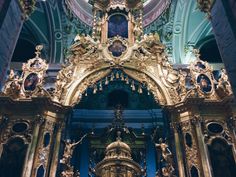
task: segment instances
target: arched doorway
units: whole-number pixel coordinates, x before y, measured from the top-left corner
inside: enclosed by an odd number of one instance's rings
[[[3,152],[0,161],[0,177],[21,177],[25,158],[27,149],[27,145],[24,142],[24,140],[18,137],[15,138],[11,139],[10,139],[7,144],[5,144],[3,148]]]
[[[88,88],[79,103],[74,107],[73,114],[70,120],[70,128],[68,128],[71,139],[76,139],[86,133],[91,133],[92,135],[87,137],[83,144],[76,148],[74,154],[72,161],[73,166],[80,171],[81,174],[87,174],[89,167],[93,167],[105,157],[105,153],[104,155],[106,145],[115,140],[117,136],[116,131],[112,131],[118,127],[119,127],[122,133],[121,134],[122,141],[128,143],[132,150],[132,159],[143,167],[146,167],[148,176],[152,176],[157,171],[156,166],[159,167],[157,158],[154,145],[150,136],[153,132],[154,128],[158,127],[156,140],[163,136],[164,132],[164,122],[161,108],[152,95],[146,88],[142,87],[142,91],[139,89],[140,83],[129,78],[129,83],[119,77],[114,75],[114,79],[109,78],[109,84],[102,86],[102,89],[99,89],[99,84],[96,92],[94,92],[94,87]],[[121,105],[123,107],[122,120],[116,120],[115,117],[114,111],[117,105]],[[88,161],[84,159],[91,159]]]
[[[210,158],[213,171],[214,177],[223,177],[221,176],[230,177],[234,177],[236,173],[236,166],[232,151],[232,146],[228,145],[225,140],[224,140],[217,138],[215,139],[214,139],[209,147]]]

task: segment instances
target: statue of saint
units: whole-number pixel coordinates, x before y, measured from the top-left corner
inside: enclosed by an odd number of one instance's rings
[[[221,69],[221,77],[219,79],[217,88],[221,87],[222,88],[228,92],[231,93],[232,91],[231,92],[231,87],[230,83],[228,79],[228,76],[225,69]]]
[[[159,144],[155,144],[155,146],[156,148],[161,150],[161,172],[163,176],[168,177],[175,177],[174,172],[173,162],[172,158],[172,154],[170,150],[169,149],[168,143],[167,145],[161,137],[159,140]]]
[[[161,148],[160,149],[162,153],[162,158],[166,161],[168,162],[170,157],[172,156],[172,154],[168,147],[169,147],[164,141],[161,137],[159,140],[159,144],[155,144],[156,149],[157,148]]]
[[[133,30],[135,38],[136,38],[136,41],[140,41],[143,34],[142,23],[142,19],[140,16],[135,23],[134,21],[135,27],[134,25],[134,30]]]
[[[179,73],[179,88],[182,94],[185,94],[187,92],[186,85],[186,79],[187,73],[183,72],[185,71],[180,70]]]
[[[88,135],[86,134],[77,142],[71,143],[71,140],[67,139],[69,140],[64,141],[65,145],[63,157],[60,161],[60,163],[65,164],[69,166],[70,160],[72,158],[73,152],[76,146],[77,145],[82,142],[82,140]]]

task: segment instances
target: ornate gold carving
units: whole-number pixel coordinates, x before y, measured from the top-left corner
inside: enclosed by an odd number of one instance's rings
[[[28,60],[28,62],[23,64],[22,69],[23,71],[21,76],[16,75],[14,71],[10,69],[10,73],[4,87],[3,92],[5,96],[8,96],[14,99],[22,99],[29,98],[35,96],[50,96],[48,92],[43,88],[43,83],[45,74],[47,69],[48,69],[48,65],[44,59],[40,58],[41,51],[43,47],[42,45],[38,45],[40,46],[36,46],[36,50],[35,54],[36,54],[35,58]]]
[[[200,168],[200,161],[199,156],[198,149],[196,141],[196,137],[195,132],[192,126],[192,120],[188,120],[188,121],[181,122],[180,125],[183,134],[184,140],[184,145],[185,153],[188,167],[190,170],[192,165],[193,165],[198,168]],[[191,136],[192,144],[192,146],[191,147],[187,145],[186,139],[185,137],[187,133]],[[193,121],[196,122],[196,121],[197,120]]]
[[[65,145],[63,157],[60,161],[60,163],[67,165],[70,165],[70,159],[72,158],[73,152],[76,146],[82,142],[83,140],[87,135],[86,133],[79,141],[72,143],[71,144],[70,140],[68,140],[64,141]]]
[[[175,170],[173,166],[173,157],[168,145],[168,144],[165,143],[161,137],[159,140],[159,143],[156,143],[155,146],[157,150],[161,149],[161,160],[160,164],[161,163],[163,167],[161,168],[162,174],[163,176],[168,177],[175,177],[174,172]]]
[[[191,84],[192,84],[190,88],[187,92],[184,99],[188,97],[199,97],[204,98],[207,100],[218,101],[224,97],[232,95],[232,92],[231,87],[224,69],[222,71],[221,78],[220,76],[219,82],[217,82],[213,75],[213,70],[211,66],[206,62],[202,61],[199,57],[200,57],[199,50],[195,49],[194,50],[197,60],[191,63],[190,62],[189,70],[190,68]]]
[[[1,133],[0,142],[1,144],[5,144],[10,140],[8,139],[12,139],[16,137],[19,137],[23,139],[25,144],[29,144],[31,142],[33,129],[33,122],[28,120],[22,119],[13,119],[15,120],[8,121],[8,122],[5,126],[5,127]],[[16,132],[13,130],[13,126],[18,123],[23,123],[27,125],[27,129],[24,131],[20,132]]]
[[[43,59],[39,57],[42,46],[37,47],[36,57],[22,66],[23,73],[20,77],[16,76],[12,69],[4,89],[4,94],[13,98],[13,99],[30,98],[34,96],[47,96],[52,98],[52,100],[67,106],[72,106],[80,101],[83,93],[90,87],[96,87],[95,83],[107,76],[112,69],[122,70],[130,76],[141,83],[146,85],[148,89],[152,92],[157,102],[161,105],[174,105],[184,101],[190,97],[201,97],[210,100],[218,101],[226,96],[233,95],[228,80],[223,69],[218,83],[214,79],[212,73],[212,69],[208,64],[199,59],[199,52],[195,50],[197,61],[191,64],[189,69],[190,71],[189,75],[187,71],[175,70],[168,60],[165,51],[165,46],[160,42],[160,38],[158,34],[153,34],[143,35],[142,20],[142,1],[137,1],[133,2],[127,1],[94,1],[94,24],[92,36],[78,35],[75,38],[74,43],[70,48],[68,53],[67,64],[62,67],[57,76],[54,92],[50,95],[43,87],[43,78],[48,66]],[[125,7],[128,14],[126,17],[130,28],[129,31],[128,39],[117,36],[107,39],[109,13],[106,12],[115,7],[118,8]],[[38,78],[35,90],[31,88],[26,89],[27,79],[30,80],[30,76]],[[115,56],[110,47],[114,47],[114,49],[121,50],[121,55]],[[101,20],[98,16],[98,10],[105,10]],[[139,14],[135,17],[133,10]],[[190,78],[192,85],[188,85]],[[218,84],[216,90],[215,89],[215,84]]]
[[[156,83],[150,78],[145,74],[134,70],[130,70],[124,69],[123,71],[128,75],[141,83],[144,83],[146,85],[148,90],[153,93],[154,98],[158,103],[162,105],[166,104],[167,100],[166,99],[163,95],[162,91],[158,85],[156,85]]]
[[[37,116],[35,124],[36,123],[42,124],[41,129],[41,133],[39,137],[38,143],[37,145],[36,154],[34,158],[33,170],[33,174],[36,174],[38,167],[40,167],[42,164],[44,168],[46,168],[48,163],[49,163],[49,158],[51,146],[51,144],[53,141],[53,133],[55,126],[55,122],[42,118],[42,116],[38,115]],[[45,144],[45,138],[46,138],[45,136],[48,132],[50,139],[49,140],[48,144]]]
[[[117,140],[113,142],[106,147],[104,159],[96,165],[94,171],[97,177],[98,176],[107,176],[107,174],[111,174],[108,176],[117,176],[117,174],[124,176],[132,177],[137,176],[142,176],[143,172],[140,165],[133,160],[131,156],[131,149],[126,143],[122,142],[120,136],[121,132],[117,132],[118,135]]]
[[[216,91],[218,94],[219,95],[222,97],[229,95],[233,94],[232,93],[232,90],[231,85],[228,79],[228,76],[225,69],[221,69],[221,75],[218,82]]]
[[[72,76],[72,78],[74,81],[75,82],[65,84],[62,90],[58,89],[56,89],[55,96],[54,98],[56,102],[58,99],[62,104],[69,105],[71,106],[78,103],[81,99],[82,98],[82,94],[86,91],[86,89],[93,86],[102,78],[106,77],[111,71],[109,68],[108,69],[97,71],[92,73],[90,72],[81,73],[79,72],[74,76]],[[69,87],[75,87],[76,89],[76,91],[72,88]],[[57,95],[60,95],[60,97],[57,97]]]
[[[60,164],[61,162],[64,166],[64,170],[61,173],[61,177],[72,177],[77,176],[75,177],[79,176],[79,174],[77,171],[78,174],[75,174],[73,166],[71,166],[70,161],[72,157],[73,153],[74,150],[77,145],[80,144],[87,135],[86,133],[79,141],[73,143],[72,144],[70,140],[68,140],[64,141],[65,145],[63,157],[60,161]]]
[[[134,26],[134,30],[133,28],[134,35],[136,39],[134,40],[139,41],[141,40],[143,36],[143,32],[142,19],[142,14],[140,14],[140,18],[139,16],[134,23],[135,25]]]
[[[150,90],[154,94],[157,101],[161,104],[172,104],[180,99],[177,92],[178,84],[178,72],[174,70],[168,61],[164,51],[165,47],[160,43],[158,34],[151,34],[149,35],[145,35],[141,41],[137,41],[133,46],[129,46],[127,40],[120,37],[115,37],[110,40],[108,40],[106,45],[96,42],[90,36],[77,36],[75,40],[77,42],[70,49],[71,54],[69,57],[69,64],[59,72],[57,79],[55,95],[55,100],[62,102],[69,93],[67,92],[71,92],[70,87],[76,82],[85,88],[80,91],[80,94],[88,87],[95,83],[89,83],[79,78],[91,77],[90,76],[92,72],[94,74],[92,75],[100,78],[95,80],[100,80],[106,75],[98,73],[101,72],[97,68],[103,69],[108,68],[122,68],[128,73],[134,73],[133,69],[135,69],[136,74],[131,74],[134,79],[139,78],[142,74],[142,79],[136,79],[142,83],[144,82],[149,86]],[[119,57],[113,57],[108,48],[111,45],[116,41],[120,41],[128,50]],[[78,93],[74,100],[79,101],[81,96]],[[73,101],[67,104],[71,104],[76,102]],[[80,84],[77,80],[81,80]],[[137,77],[134,75],[141,75]]]
[[[179,70],[179,79],[178,94],[179,92],[180,96],[183,96],[187,94],[186,81],[187,73],[181,70]]]
[[[215,138],[217,138],[224,139],[228,144],[232,145],[234,144],[232,136],[234,136],[230,131],[229,129],[226,121],[214,120],[210,120],[210,119],[206,121],[204,121],[203,131],[204,135],[204,140],[206,144],[210,145]],[[210,123],[216,123],[222,126],[223,130],[223,131],[218,133],[214,133],[210,132],[207,128]]]

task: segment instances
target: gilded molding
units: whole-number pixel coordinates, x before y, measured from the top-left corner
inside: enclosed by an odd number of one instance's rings
[[[198,149],[196,139],[196,135],[192,122],[193,122],[192,119],[190,120],[184,121],[180,123],[180,126],[183,134],[185,154],[186,155],[187,163],[189,171],[193,165],[198,169],[200,169],[200,162]],[[190,147],[186,141],[186,134],[189,134],[191,137],[191,145]],[[197,120],[199,120],[198,118]],[[195,120],[194,122],[196,122]]]
[[[216,120],[218,121],[209,119],[205,121],[204,120],[203,132],[204,140],[206,144],[211,145],[212,141],[217,138],[224,139],[229,145],[233,145],[234,143],[234,139],[231,137],[234,136],[229,129],[228,126],[227,122],[222,120]],[[211,123],[215,123],[220,125],[221,127],[222,125],[222,131],[217,133],[212,133],[214,132],[209,131],[208,126]]]
[[[37,170],[42,164],[44,168],[47,169],[47,165],[49,161],[50,151],[53,140],[53,133],[55,126],[55,122],[50,121],[45,119],[45,120],[42,126],[41,127],[41,133],[39,137],[39,142],[37,146],[36,155],[34,161],[34,171],[35,175],[37,172]],[[45,144],[45,136],[48,132],[50,138],[48,144]],[[39,122],[42,122],[40,119]]]
[[[8,121],[8,122],[3,129],[1,133],[0,139],[0,143],[2,144],[6,144],[9,140],[17,137],[22,138],[25,144],[29,144],[30,143],[32,139],[33,125],[33,121],[28,120],[24,119],[15,119]],[[21,132],[17,132],[13,130],[13,126],[18,123],[23,123],[27,125],[27,127],[25,131]]]

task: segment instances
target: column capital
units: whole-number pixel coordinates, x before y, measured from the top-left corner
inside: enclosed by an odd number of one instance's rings
[[[203,121],[202,117],[200,115],[196,115],[191,118],[191,123],[194,125],[201,125],[201,124]]]
[[[181,124],[178,122],[171,122],[170,124],[170,128],[175,131],[179,131]]]
[[[35,118],[35,124],[39,124],[40,125],[45,122],[45,118],[41,117],[43,116],[39,114],[37,114]]]

